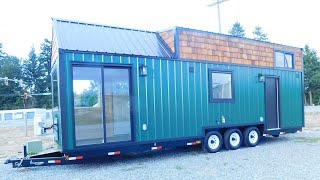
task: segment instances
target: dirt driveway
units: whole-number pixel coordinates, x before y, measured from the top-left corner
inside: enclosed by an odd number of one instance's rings
[[[53,136],[51,135],[53,131],[48,131],[48,135],[35,137],[33,134],[33,126],[28,126],[28,135],[26,138],[25,133],[25,129],[22,125],[18,127],[0,127],[0,158],[5,158],[18,155],[18,152],[22,153],[23,148],[23,144],[28,141],[35,140],[42,140],[44,148],[48,148],[53,146],[52,140]]]

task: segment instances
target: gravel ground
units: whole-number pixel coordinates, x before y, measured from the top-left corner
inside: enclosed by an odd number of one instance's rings
[[[251,148],[242,147],[238,150],[232,151],[221,150],[220,152],[213,154],[205,153],[200,147],[182,148],[154,153],[146,153],[124,157],[109,159],[99,162],[83,164],[45,167],[23,168],[18,170],[14,169],[9,165],[3,165],[4,159],[0,160],[0,179],[94,179],[194,179],[278,179],[320,179],[320,131],[312,131],[300,133],[284,135],[279,138],[264,138],[257,147]]]

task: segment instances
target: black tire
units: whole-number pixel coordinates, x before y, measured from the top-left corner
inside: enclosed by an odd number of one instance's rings
[[[253,147],[257,145],[259,143],[261,136],[259,129],[255,127],[249,127],[245,129],[244,134],[244,142],[245,146],[249,147]]]
[[[241,131],[238,129],[228,129],[224,134],[224,141],[225,149],[230,150],[235,150],[239,148],[242,144],[243,138]]]
[[[206,134],[203,145],[203,149],[207,152],[211,153],[215,153],[219,151],[221,149],[223,142],[223,141],[222,137],[220,133],[216,131],[211,131]]]

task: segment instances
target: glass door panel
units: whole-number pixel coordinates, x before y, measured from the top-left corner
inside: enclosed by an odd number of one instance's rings
[[[106,140],[108,144],[108,142],[131,141],[131,129],[130,106],[130,93],[129,88],[130,84],[129,79],[129,69],[113,68],[104,68],[104,94],[105,108],[106,130]]]
[[[96,144],[104,143],[104,135],[102,111],[102,81],[101,68],[89,67],[73,67],[73,82],[74,104],[75,132],[76,146]]]

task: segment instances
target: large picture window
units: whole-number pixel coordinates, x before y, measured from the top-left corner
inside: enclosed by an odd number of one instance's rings
[[[293,68],[293,54],[291,53],[282,52],[278,51],[275,51],[275,63],[276,67],[291,68]]]
[[[232,71],[221,71],[211,70],[209,74],[209,89],[210,95],[209,95],[211,103],[212,102],[228,102],[233,101],[234,97],[233,96],[233,86],[232,75]]]

